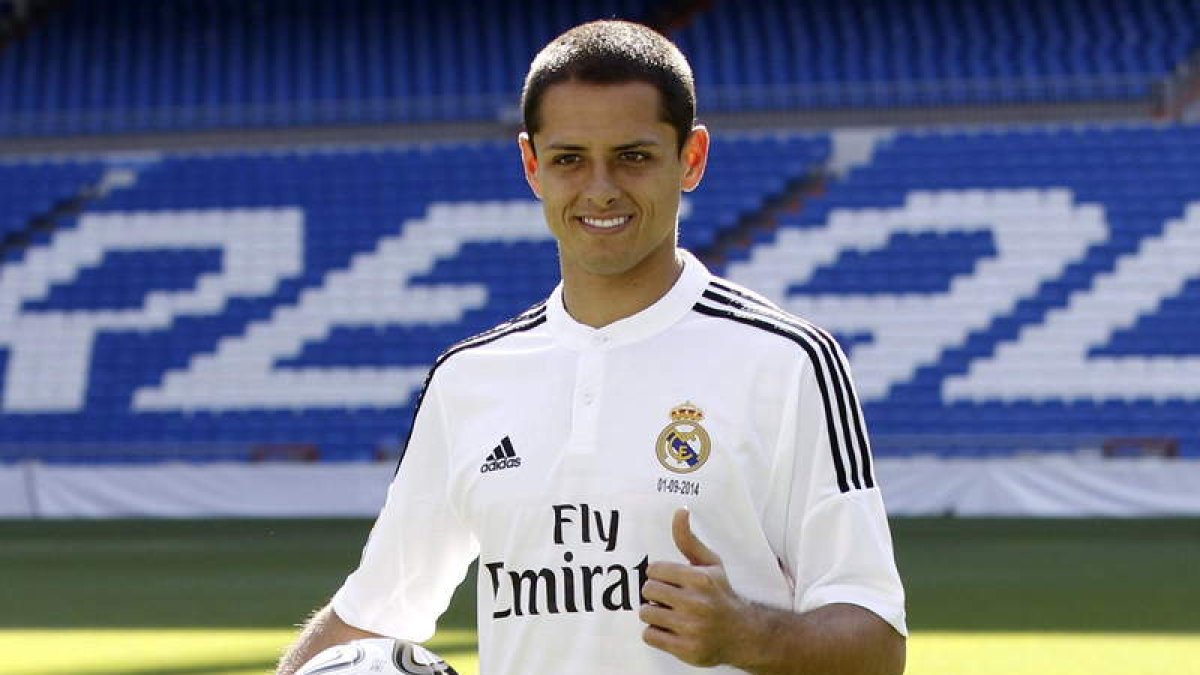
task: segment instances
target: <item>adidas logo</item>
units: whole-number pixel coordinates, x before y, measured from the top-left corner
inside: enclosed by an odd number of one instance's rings
[[[480,473],[486,473],[506,469],[519,467],[521,464],[521,460],[516,454],[510,439],[506,436],[502,440],[500,444],[496,446],[480,467]]]

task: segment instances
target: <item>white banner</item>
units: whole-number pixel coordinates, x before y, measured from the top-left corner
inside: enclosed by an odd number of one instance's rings
[[[1200,515],[1200,460],[1146,458],[1116,459],[1046,455],[1042,457],[979,459],[951,459],[929,458],[883,459],[876,461],[877,473],[889,514],[900,516],[946,515],[992,517],[1147,517]]]
[[[126,466],[73,466],[32,464],[0,468],[0,518],[117,518],[140,517],[190,518],[237,517],[373,517],[382,505],[395,464],[383,463],[253,464],[169,464]],[[1200,516],[1200,460],[1162,459],[1114,459],[1050,456],[984,459],[894,458],[876,460],[876,470],[889,512],[892,516],[1043,517],[1133,517]]]
[[[34,515],[26,477],[26,467],[11,465],[0,465],[0,518],[28,518]]]
[[[35,465],[37,516],[48,518],[104,518],[149,517],[186,518],[223,517],[357,517],[374,515],[381,507],[395,467],[393,463],[369,464],[334,463],[316,464],[167,464],[128,466],[64,465]]]

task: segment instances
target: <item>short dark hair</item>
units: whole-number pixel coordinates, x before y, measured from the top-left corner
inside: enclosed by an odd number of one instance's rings
[[[539,52],[532,62],[523,87],[521,105],[525,130],[531,136],[540,129],[539,106],[547,88],[560,82],[577,81],[594,84],[620,84],[630,82],[645,82],[659,90],[662,103],[661,118],[676,130],[679,152],[695,124],[696,100],[694,80],[691,68],[683,54],[670,40],[652,29],[641,24],[617,20],[600,20],[579,25],[560,35]]]

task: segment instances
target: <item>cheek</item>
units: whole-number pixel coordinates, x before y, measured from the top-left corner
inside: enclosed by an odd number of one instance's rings
[[[678,184],[667,179],[656,185],[652,196],[645,201],[647,209],[663,217],[667,217],[677,212],[680,204],[681,196]]]
[[[561,199],[556,199],[551,195],[547,197],[545,195],[541,201],[544,220],[551,232],[557,236],[568,229],[569,211],[569,201],[564,201]]]

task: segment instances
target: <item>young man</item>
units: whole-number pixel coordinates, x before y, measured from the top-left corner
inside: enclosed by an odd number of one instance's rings
[[[712,672],[898,674],[905,666],[903,594],[859,408],[843,354],[826,332],[713,275],[675,243],[681,193],[696,188],[704,172],[710,136],[696,123],[692,74],[682,54],[662,36],[635,24],[607,21],[582,25],[557,38],[533,61],[523,95],[526,131],[518,139],[525,173],[558,244],[562,281],[544,304],[444,352],[426,382],[407,449],[360,563],[327,607],[316,614],[277,671],[287,675],[324,646],[377,634],[425,641],[470,562],[478,556],[480,665],[483,675],[542,673],[594,675],[681,673],[714,666]]]

